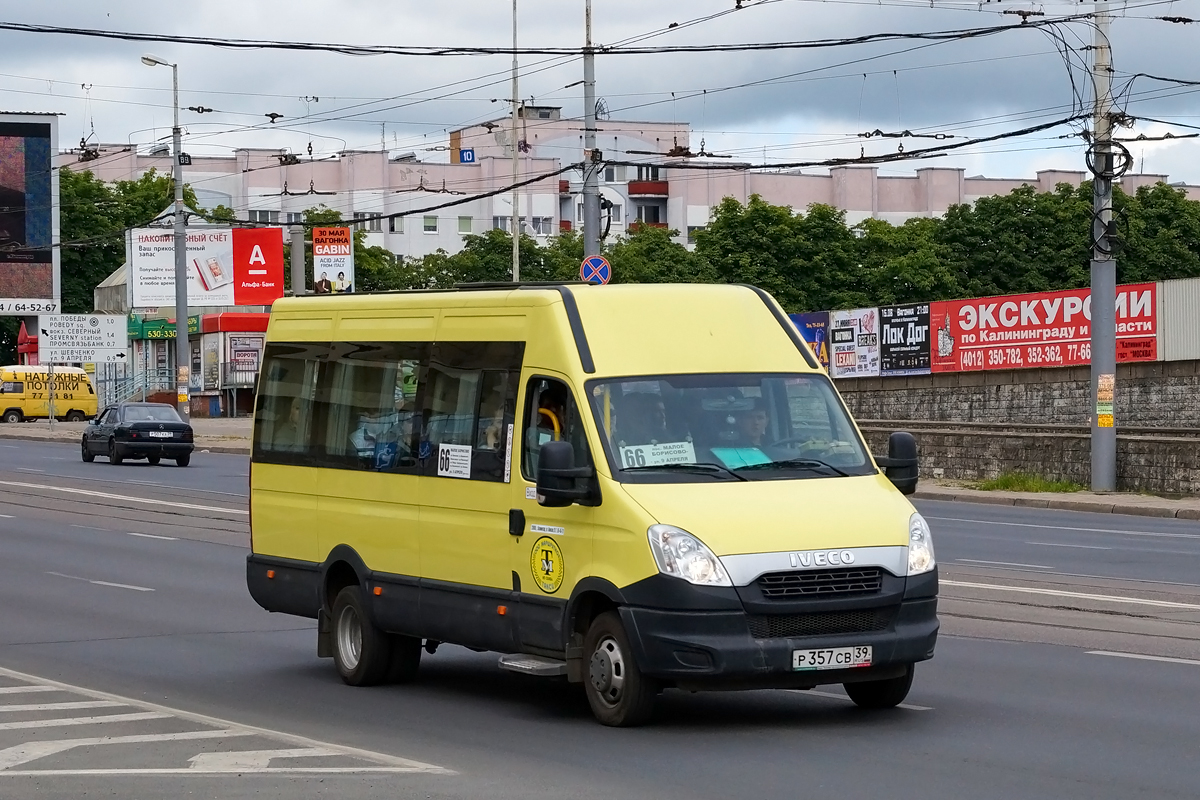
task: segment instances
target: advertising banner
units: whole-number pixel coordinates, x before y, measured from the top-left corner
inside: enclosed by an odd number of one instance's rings
[[[52,169],[52,155],[57,152],[57,117],[50,115],[20,115],[0,113],[0,315],[55,314],[60,310],[60,253],[57,245],[59,234],[58,173]]]
[[[880,372],[879,321],[877,308],[835,311],[830,313],[831,374],[834,378],[879,376]]]
[[[812,350],[820,364],[828,371],[830,365],[829,344],[828,340],[829,318],[829,312],[809,312],[789,315],[801,336]]]
[[[931,372],[930,334],[930,307],[928,303],[880,308],[880,375],[898,375],[927,374]]]
[[[1086,365],[1090,363],[1091,303],[1090,289],[1072,290],[931,303],[932,353],[932,372],[940,372]],[[1157,309],[1156,284],[1148,283],[1117,287],[1116,310],[1117,362],[1157,360]]]
[[[314,292],[318,294],[353,292],[354,282],[353,242],[351,229],[344,227],[337,228],[313,228]]]
[[[269,305],[284,294],[284,277],[282,228],[259,228],[255,229],[191,229],[187,235],[188,307],[207,307],[245,305]],[[175,305],[175,260],[173,231],[161,229],[133,229],[129,235],[128,248],[130,307],[137,309]]]

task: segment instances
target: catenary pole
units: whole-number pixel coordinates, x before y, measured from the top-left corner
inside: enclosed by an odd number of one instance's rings
[[[1094,215],[1092,229],[1094,250],[1090,266],[1091,280],[1091,443],[1091,487],[1093,491],[1114,491],[1116,487],[1116,430],[1114,416],[1116,361],[1115,322],[1116,288],[1116,266],[1110,234],[1114,169],[1111,143],[1112,129],[1112,62],[1109,35],[1112,20],[1107,0],[1096,2],[1093,55],[1093,81],[1095,89],[1094,128],[1092,147],[1094,198]]]
[[[520,226],[519,189],[515,186],[519,181],[519,127],[518,60],[517,54],[518,38],[517,0],[513,0],[513,29],[512,33],[513,43],[512,76],[511,80],[512,114],[511,140],[512,160],[512,178],[514,185],[512,196],[512,280],[517,283],[520,279]]]
[[[585,14],[584,81],[585,156],[584,162],[583,207],[584,256],[598,255],[600,251],[599,233],[600,223],[600,201],[598,179],[598,167],[594,160],[597,134],[596,125],[595,64],[592,36],[592,0],[586,0]]]
[[[290,269],[290,279],[293,296],[301,296],[305,294],[306,284],[305,228],[299,225],[291,226]]]

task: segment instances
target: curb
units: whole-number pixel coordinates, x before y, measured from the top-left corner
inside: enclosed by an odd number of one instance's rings
[[[912,497],[919,500],[947,501],[1073,511],[1079,511],[1189,520],[1200,520],[1200,508],[1175,508],[1159,506],[1143,506],[1121,502],[1116,502],[993,496],[917,491]]]
[[[15,440],[57,444],[71,444],[78,445],[78,440],[74,438],[52,438],[21,434],[0,434],[0,442],[7,440]],[[206,451],[210,453],[247,455],[251,454],[251,448],[247,446],[235,446],[215,445],[211,446],[195,443],[195,452]]]

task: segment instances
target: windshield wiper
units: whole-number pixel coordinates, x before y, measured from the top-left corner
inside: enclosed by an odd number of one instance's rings
[[[681,463],[627,467],[622,468],[621,472],[650,471],[665,471],[696,472],[706,474],[717,474],[726,475],[740,481],[747,481],[748,479],[725,467],[714,463],[698,462],[700,463]]]
[[[762,470],[779,467],[814,468],[824,468],[844,477],[850,477],[850,473],[821,460],[809,458],[793,458],[780,461],[774,461],[740,467],[738,471]]]

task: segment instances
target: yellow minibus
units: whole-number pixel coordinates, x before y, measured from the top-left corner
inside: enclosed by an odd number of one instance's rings
[[[888,455],[873,457],[832,383],[775,300],[756,287],[703,285],[490,284],[445,290],[281,299],[272,309],[257,396],[250,481],[252,552],[247,561],[248,591],[264,609],[318,619],[317,656],[332,657],[343,681],[356,686],[413,680],[422,657],[445,643],[498,653],[501,669],[580,683],[599,722],[617,727],[644,723],[663,689],[807,688],[842,683],[855,704],[879,708],[900,705],[909,691],[916,663],[932,657],[937,633],[937,572],[928,525],[906,497],[917,484],[917,446],[909,433],[892,433]]]

